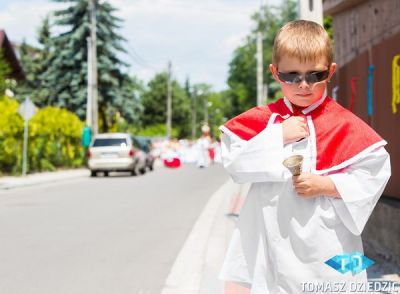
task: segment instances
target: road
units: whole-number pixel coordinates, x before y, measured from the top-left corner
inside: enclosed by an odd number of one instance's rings
[[[175,170],[160,168],[143,176],[133,177],[122,174],[116,174],[109,177],[89,178],[81,178],[64,182],[0,192],[0,293],[11,294],[159,294],[175,259],[192,227],[210,197],[228,178],[222,167],[216,166],[206,169],[197,169],[191,165]]]

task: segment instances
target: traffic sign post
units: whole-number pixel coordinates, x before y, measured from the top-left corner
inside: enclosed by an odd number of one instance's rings
[[[22,173],[23,176],[25,176],[27,172],[27,162],[28,140],[28,123],[29,121],[33,116],[36,112],[36,108],[32,101],[27,97],[24,102],[20,106],[18,110],[19,114],[24,118],[24,131],[23,152]]]

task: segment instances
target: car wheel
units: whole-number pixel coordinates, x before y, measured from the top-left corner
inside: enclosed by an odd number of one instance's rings
[[[91,172],[91,177],[96,177],[97,176],[97,172],[93,170]]]
[[[109,172],[107,171],[105,171],[104,174],[105,177],[108,177],[109,176]]]
[[[142,175],[146,173],[146,167],[144,167],[140,169],[140,174],[142,174]]]

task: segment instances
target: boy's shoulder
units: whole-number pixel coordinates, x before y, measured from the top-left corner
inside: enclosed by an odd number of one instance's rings
[[[254,107],[234,117],[224,124],[224,128],[226,128],[245,141],[250,139],[265,129],[269,122],[273,113],[279,113],[284,106],[284,102],[282,98],[274,102],[267,105],[259,106]]]
[[[368,125],[358,116],[351,111],[340,104],[328,96],[325,100],[325,105],[319,109],[317,109],[313,116],[313,119],[318,119],[319,117],[325,120],[331,120],[335,121],[335,124],[341,123],[345,123],[345,124],[357,122],[366,126]]]

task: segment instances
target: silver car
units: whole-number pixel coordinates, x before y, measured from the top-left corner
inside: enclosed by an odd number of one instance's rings
[[[129,171],[132,175],[143,174],[146,172],[146,154],[141,150],[137,141],[130,134],[122,133],[105,133],[103,134],[97,134],[93,139],[88,151],[88,166],[91,172],[91,176],[93,177],[97,176],[97,172],[101,172],[107,177],[111,171]]]

